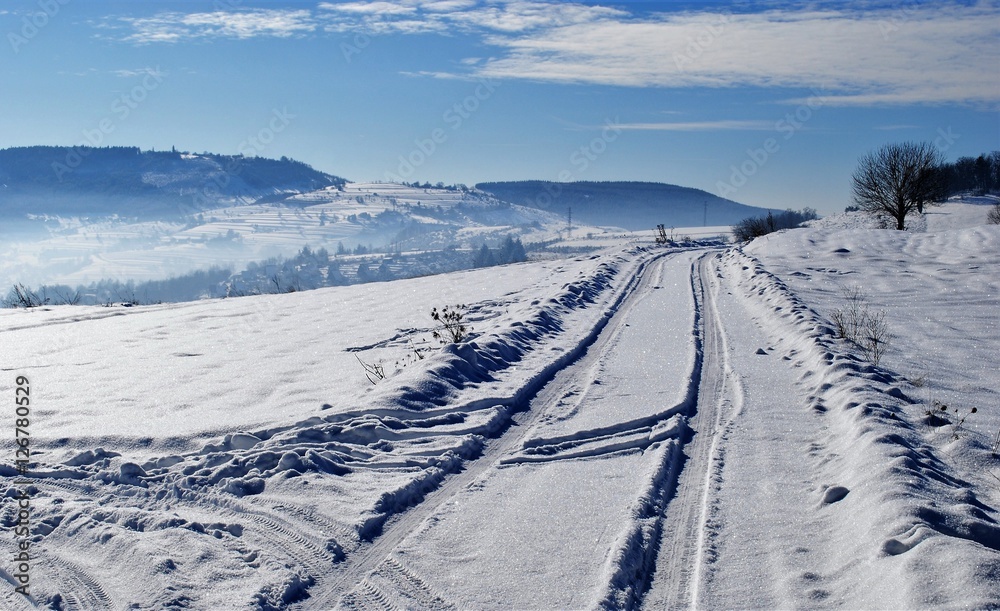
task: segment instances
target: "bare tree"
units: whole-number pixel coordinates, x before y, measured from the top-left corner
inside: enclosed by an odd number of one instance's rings
[[[863,210],[877,216],[887,216],[896,221],[896,229],[905,230],[905,218],[913,212],[922,213],[925,207],[941,200],[946,196],[946,175],[942,168],[944,163],[942,155],[931,143],[906,143],[888,144],[862,157],[852,177],[854,202]]]

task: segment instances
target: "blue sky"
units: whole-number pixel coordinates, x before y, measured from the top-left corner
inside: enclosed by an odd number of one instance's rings
[[[751,205],[837,212],[849,203],[849,177],[860,154],[888,141],[934,141],[949,159],[1000,149],[1000,8],[996,3],[842,2],[549,2],[457,0],[399,0],[336,2],[268,2],[245,0],[117,2],[94,0],[6,0],[0,7],[0,146],[96,144],[293,157],[352,180],[397,179],[466,184],[494,180],[651,180],[700,188]]]

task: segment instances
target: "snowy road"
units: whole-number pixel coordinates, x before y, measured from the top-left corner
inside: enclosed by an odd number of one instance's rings
[[[697,290],[703,337],[701,375],[697,404],[689,420],[692,433],[684,448],[684,465],[677,482],[675,493],[668,506],[658,550],[654,577],[642,602],[644,607],[651,609],[697,608],[705,542],[705,528],[720,469],[728,421],[741,404],[742,390],[729,364],[728,350],[717,305],[719,287],[713,260],[707,255],[698,260]]]
[[[460,608],[575,608],[602,605],[618,607],[636,605],[653,570],[660,531],[673,514],[662,513],[671,494],[686,430],[686,415],[695,404],[700,368],[700,319],[693,290],[697,288],[697,261],[701,254],[688,252],[661,258],[650,264],[634,291],[584,353],[561,370],[532,398],[506,434],[488,443],[483,456],[449,479],[423,503],[387,525],[385,532],[368,548],[361,547],[338,583],[356,586],[340,601],[344,607],[429,606],[446,601]],[[311,598],[303,607],[320,602]]]

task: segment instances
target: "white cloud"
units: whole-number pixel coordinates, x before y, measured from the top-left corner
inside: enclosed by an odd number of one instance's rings
[[[434,32],[443,33],[455,32],[488,34],[499,33],[510,35],[590,22],[613,17],[624,18],[628,13],[617,9],[571,3],[541,2],[518,0],[502,0],[484,4],[473,0],[403,0],[394,2],[357,2],[339,3],[323,2],[318,6],[326,12],[321,16],[328,21],[327,30],[339,32],[357,30],[380,34],[408,34]]]
[[[739,131],[758,130],[773,130],[775,126],[773,121],[747,120],[720,120],[716,121],[684,122],[629,123],[616,123],[615,127],[623,130],[646,131],[678,131],[689,132],[735,130]]]
[[[628,13],[612,8],[571,3],[528,2],[519,0],[486,6],[452,14],[447,17],[456,24],[505,33],[513,33],[586,24],[605,19],[626,18]]]
[[[166,75],[158,68],[144,67],[146,68],[134,69],[120,69],[111,71],[111,74],[121,78],[133,78],[137,76],[144,76],[149,75],[159,77]]]
[[[603,18],[592,22],[557,26],[513,36],[493,33],[486,40],[508,51],[477,69],[480,76],[641,87],[720,87],[739,86],[817,88],[830,92],[823,102],[833,105],[863,105],[909,103],[1000,103],[1000,79],[992,78],[1000,61],[1000,12],[992,6],[920,5],[904,14],[890,11],[804,10],[725,15],[716,13],[663,14],[643,19]]]
[[[429,1],[421,2],[420,6],[424,11],[441,12],[451,12],[471,8],[476,5],[475,0],[433,0]]]
[[[320,9],[356,14],[366,15],[370,14],[391,15],[409,15],[416,12],[416,8],[411,4],[407,4],[396,2],[376,1],[378,2],[353,2],[339,3],[323,2],[318,5]]]
[[[214,37],[245,39],[261,36],[284,38],[311,32],[317,27],[309,10],[288,10],[256,9],[248,11],[218,11],[206,13],[163,12],[147,18],[119,18],[133,30],[124,40],[132,43],[178,42],[191,39]]]
[[[996,78],[1000,57],[1000,9],[988,0],[975,5],[944,3],[909,4],[904,8],[850,8],[835,4],[819,5],[827,8],[785,8],[736,13],[713,11],[636,14],[616,8],[573,2],[539,2],[520,0],[358,0],[319,3],[316,10],[249,10],[186,14],[170,12],[143,19],[122,19],[132,30],[125,40],[138,43],[169,42],[214,36],[237,38],[297,36],[316,31],[393,35],[461,33],[478,37],[484,45],[496,48],[489,59],[474,62],[455,57],[456,72],[448,74],[431,65],[423,73],[437,77],[519,79],[548,82],[667,88],[748,86],[766,88],[823,90],[824,104],[845,106],[926,103],[1000,104],[1000,79]]]

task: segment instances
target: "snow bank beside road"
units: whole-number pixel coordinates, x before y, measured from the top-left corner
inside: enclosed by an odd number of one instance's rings
[[[775,350],[803,370],[799,383],[812,390],[804,419],[819,417],[826,431],[814,444],[812,458],[829,487],[816,491],[817,501],[841,538],[840,553],[828,568],[838,591],[848,604],[865,607],[990,606],[1000,599],[1000,587],[993,577],[1000,565],[1000,495],[990,475],[1000,464],[989,452],[1000,421],[995,355],[1000,353],[1000,337],[995,331],[1000,304],[1000,280],[988,270],[1000,269],[1000,228],[983,226],[937,231],[916,234],[884,230],[797,230],[753,242],[743,254],[732,252],[726,264],[766,325],[774,326]],[[872,309],[885,309],[894,344],[878,369],[863,361],[847,342],[835,339],[829,313],[845,305],[841,289],[859,286],[867,293]],[[927,415],[943,404],[950,406],[944,420]]]

